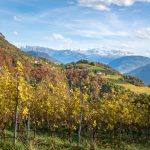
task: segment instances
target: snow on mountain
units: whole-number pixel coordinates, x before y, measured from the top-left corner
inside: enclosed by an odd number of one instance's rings
[[[124,56],[134,55],[134,54],[129,52],[125,50],[111,50],[95,48],[91,49],[83,50],[79,49],[69,50],[68,49],[62,50],[57,50],[50,48],[43,47],[37,46],[24,46],[26,47],[21,47],[22,50],[27,52],[30,51],[42,52],[46,53],[51,57],[54,59],[59,61],[63,63],[67,63],[80,60],[81,59],[86,59],[92,61],[102,62],[106,64],[117,58]]]
[[[118,57],[122,56],[133,55],[133,53],[123,50],[112,50],[102,49],[97,48],[93,49],[89,49],[86,51],[84,51],[85,54],[89,55],[93,55],[108,56],[120,56]]]

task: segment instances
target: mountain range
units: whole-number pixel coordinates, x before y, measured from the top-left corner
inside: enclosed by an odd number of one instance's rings
[[[142,56],[124,56],[126,57],[122,57],[114,60],[108,64],[108,65],[117,70],[123,73],[128,73],[136,69],[144,66],[148,64],[150,64],[150,58]]]
[[[55,62],[59,62],[58,61],[54,59],[46,53],[44,52],[28,51],[26,53],[34,57],[39,58],[44,58],[51,61]]]
[[[129,55],[133,55],[133,54],[127,51],[115,50],[108,50],[96,49],[80,50],[56,50],[49,48],[42,47],[36,46],[24,46],[26,47],[21,47],[22,50],[26,52],[30,51],[31,54],[31,51],[36,52],[40,52],[45,53],[51,57],[53,59],[58,61],[62,63],[66,63],[75,62],[81,59],[86,59],[90,61],[101,62],[107,64],[113,60],[120,57]]]

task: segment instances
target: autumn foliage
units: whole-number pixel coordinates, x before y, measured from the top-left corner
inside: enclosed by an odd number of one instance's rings
[[[104,133],[116,133],[120,135],[129,132],[146,133],[150,126],[150,95],[138,95],[136,94],[118,87],[118,88],[111,86],[106,88],[109,84],[93,73],[79,70],[67,70],[65,73],[67,78],[62,80],[47,79],[34,83],[25,79],[23,69],[23,65],[18,61],[13,72],[8,71],[7,67],[3,67],[2,71],[2,75],[0,78],[0,128],[2,132],[7,129],[13,129],[14,125],[14,120],[16,116],[16,110],[15,112],[16,102],[18,106],[16,122],[17,124],[17,131],[22,130],[34,130],[35,133],[38,130],[43,131],[43,130],[50,134],[53,134],[59,132],[66,134],[69,138],[71,140],[74,134],[79,134],[79,127],[80,129],[80,136],[88,136],[93,139]]]

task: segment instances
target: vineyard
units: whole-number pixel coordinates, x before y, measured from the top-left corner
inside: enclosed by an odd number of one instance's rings
[[[118,150],[122,149],[133,150],[150,149],[150,100],[149,87],[139,80],[133,77],[123,75],[104,64],[91,62],[84,60],[75,63],[65,64],[55,64],[44,59],[32,57],[22,52],[4,39],[0,38],[1,47],[0,48],[0,94],[0,149],[5,150],[12,150],[16,149],[21,150],[27,149],[31,150],[70,149],[74,150],[78,149],[105,150]],[[123,84],[135,86],[137,88],[149,89],[146,91],[140,92],[136,92],[129,87],[123,88]]]
[[[20,143],[20,136],[22,136],[26,144],[27,149],[30,149],[32,141],[40,134],[46,134],[48,140],[48,134],[51,138],[56,136],[56,135],[68,140],[68,143],[74,143],[75,140],[78,144],[73,144],[76,149],[83,142],[83,138],[91,142],[88,143],[93,143],[99,141],[100,144],[105,147],[121,149],[122,147],[121,142],[137,142],[141,140],[145,142],[149,140],[150,114],[150,96],[145,94],[138,95],[120,88],[108,89],[103,81],[94,74],[88,74],[82,71],[73,71],[67,70],[66,74],[69,85],[65,82],[54,82],[54,83],[44,80],[39,83],[29,83],[24,77],[23,68],[22,64],[18,61],[13,73],[8,71],[7,67],[3,67],[2,71],[2,75],[0,79],[0,119],[1,137],[2,141],[13,141],[14,146]],[[46,149],[52,148],[45,144]],[[101,87],[98,83],[102,83]],[[94,150],[95,145],[92,145]]]

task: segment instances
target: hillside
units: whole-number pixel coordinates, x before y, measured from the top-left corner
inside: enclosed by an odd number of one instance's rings
[[[24,68],[24,73],[26,77],[27,80],[32,81],[36,80],[37,81],[48,80],[56,82],[58,79],[63,80],[64,80],[64,76],[59,70],[59,69],[54,63],[47,60],[33,57],[22,51],[7,41],[4,37],[5,36],[0,36],[0,67],[7,66],[10,71],[13,71],[17,60],[18,60],[23,64]]]
[[[123,73],[127,73],[132,71],[138,68],[147,65],[145,64],[150,64],[150,58],[141,56],[125,56],[127,57],[123,57],[116,59],[109,63],[109,67],[110,66],[115,69]]]
[[[94,84],[94,87],[97,89],[101,88],[104,90],[100,91],[99,90],[99,95],[101,91],[106,92],[113,90],[118,90],[120,89],[129,90],[135,93],[140,94],[144,93],[149,94],[150,94],[150,88],[146,86],[143,82],[137,78],[130,76],[125,76],[123,75],[119,72],[104,64],[100,63],[98,63],[90,62],[86,60],[80,60],[79,62],[66,64],[64,67],[66,69],[66,73],[69,81],[68,81],[71,86],[75,86],[73,85],[79,86],[81,83],[81,81],[88,80],[86,79],[91,78],[92,74],[94,75],[92,80],[91,83],[83,83],[81,84],[85,85],[92,86],[89,84]],[[105,87],[104,89],[101,87]]]
[[[127,74],[129,74],[133,75],[139,78],[145,82],[146,84],[150,84],[150,64],[143,66],[132,71]]]

